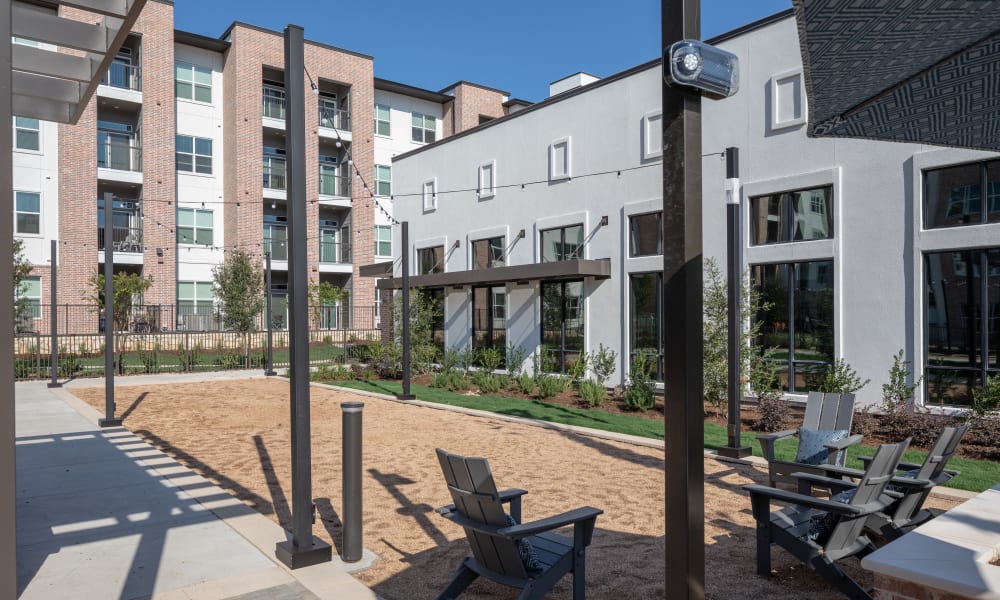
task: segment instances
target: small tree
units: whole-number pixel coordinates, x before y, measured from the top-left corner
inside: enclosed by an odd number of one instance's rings
[[[347,299],[349,294],[346,289],[336,287],[328,282],[318,282],[310,281],[308,286],[309,302],[310,310],[314,323],[315,329],[321,329],[323,322],[323,313],[325,309]]]
[[[26,279],[30,275],[32,267],[28,259],[24,253],[24,241],[15,237],[13,240],[13,275],[14,305],[15,332],[19,332],[20,328],[19,325],[27,315],[30,308],[29,303],[29,299],[25,296]]]
[[[410,297],[410,358],[411,368],[414,373],[424,373],[429,372],[432,363],[439,352],[432,337],[433,324],[443,309],[429,294],[425,294],[418,290],[411,290]],[[393,308],[394,330],[399,344],[402,345],[402,298],[401,294],[394,297]]]
[[[853,393],[861,389],[869,383],[871,379],[866,379],[862,381],[856,371],[843,359],[836,359],[833,364],[826,371],[822,379],[817,386],[817,391],[828,393]]]
[[[219,301],[224,326],[228,329],[243,332],[250,332],[256,328],[256,318],[261,313],[264,304],[263,275],[260,263],[252,258],[247,252],[237,249],[230,253],[223,264],[213,268],[213,290]]]
[[[109,323],[105,319],[105,327],[113,327],[117,337],[118,357],[118,373],[124,373],[123,357],[125,345],[124,341],[128,334],[134,302],[152,286],[153,282],[151,275],[146,277],[135,273],[118,272],[114,274],[112,281],[113,293],[112,303],[113,317],[113,322]],[[88,300],[97,306],[99,310],[103,310],[105,299],[105,276],[98,270],[93,273],[89,280],[91,291]]]

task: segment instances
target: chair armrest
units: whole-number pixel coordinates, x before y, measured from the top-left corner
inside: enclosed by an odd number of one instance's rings
[[[794,430],[788,430],[767,434],[761,434],[756,437],[761,447],[763,457],[769,462],[775,461],[774,448],[774,443],[778,440],[790,437],[798,433],[798,429]]]
[[[529,523],[511,526],[498,529],[495,533],[512,539],[516,539],[548,531],[569,525],[589,521],[596,521],[596,517],[603,514],[603,510],[587,506]]]
[[[498,494],[501,503],[510,503],[510,508],[509,515],[519,524],[522,519],[522,504],[521,497],[529,492],[526,490],[514,488],[501,491]]]
[[[758,524],[768,518],[770,514],[769,501],[776,500],[799,506],[817,509],[832,513],[851,516],[865,514],[863,507],[823,499],[797,493],[778,488],[773,488],[757,484],[743,485],[743,489],[750,493],[754,517]]]
[[[905,470],[907,471],[920,469],[923,465],[913,463],[901,462],[897,465],[897,470]]]
[[[833,492],[849,490],[858,487],[854,482],[802,472],[796,472],[791,475],[798,481],[798,493],[809,496],[811,496],[812,488],[816,487],[829,489]]]
[[[873,456],[859,456],[858,459],[862,464],[864,469],[867,469],[869,465],[873,459]]]
[[[864,476],[865,471],[863,470],[850,468],[832,464],[822,464],[820,465],[815,465],[814,468],[824,471],[827,477],[846,477],[857,478],[859,479]]]
[[[863,439],[863,435],[859,434],[855,434],[841,440],[830,442],[823,445],[829,450],[833,450],[840,451],[852,445],[860,443]]]

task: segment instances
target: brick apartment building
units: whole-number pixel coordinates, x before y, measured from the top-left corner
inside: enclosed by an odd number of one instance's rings
[[[58,304],[85,306],[94,290],[89,280],[104,263],[103,207],[106,196],[113,200],[113,258],[115,272],[133,272],[153,279],[142,300],[152,328],[197,330],[217,328],[212,290],[212,269],[237,247],[260,259],[269,251],[272,259],[273,322],[286,324],[285,303],[288,270],[283,43],[282,33],[235,21],[218,39],[175,30],[173,2],[150,1],[77,126],[19,118],[13,120],[15,235],[24,241],[26,256],[35,268],[23,291],[33,306],[21,329],[42,332],[48,330],[49,276],[50,240],[58,240]],[[436,92],[374,77],[374,57],[306,40],[308,271],[311,279],[350,291],[350,302],[324,313],[322,327],[342,327],[351,319],[372,319],[377,302],[374,280],[360,277],[359,266],[392,259],[392,157],[507,114],[523,105],[506,92],[462,81]],[[95,332],[94,317],[74,318],[70,310],[60,332]],[[90,13],[61,8],[63,16],[83,20],[96,18]],[[61,52],[72,52],[17,38],[14,42]]]

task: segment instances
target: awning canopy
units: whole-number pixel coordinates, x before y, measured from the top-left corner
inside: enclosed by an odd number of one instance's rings
[[[70,54],[18,43],[11,46],[12,72],[12,111],[14,115],[62,123],[76,123],[139,16],[147,0],[67,0],[31,3],[15,0],[11,6],[11,28],[13,37],[78,51]],[[95,13],[92,21],[81,21],[60,17],[57,10],[61,7],[74,8]]]
[[[803,61],[809,116],[808,135],[815,137],[845,137],[921,143],[1000,151],[1000,0],[986,0],[793,0]]]
[[[490,285],[534,281],[557,281],[593,277],[597,279],[608,279],[611,275],[610,259],[597,259],[595,260],[576,260],[539,263],[463,271],[441,273],[413,276],[409,278],[410,286],[418,288],[454,286],[453,287]],[[378,289],[398,289],[402,287],[402,278],[382,279],[377,282]]]

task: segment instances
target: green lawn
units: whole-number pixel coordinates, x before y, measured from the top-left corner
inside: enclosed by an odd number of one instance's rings
[[[610,431],[660,440],[664,438],[663,425],[658,421],[636,416],[611,414],[602,411],[568,407],[535,400],[530,401],[492,396],[468,396],[441,389],[412,384],[411,392],[421,400],[508,415]],[[1000,482],[1000,462],[960,458],[952,458],[948,467],[962,471],[961,475],[948,483],[948,487],[977,492],[986,490]],[[366,391],[394,395],[402,392],[401,383],[386,381],[334,381],[326,383]],[[704,423],[704,447],[716,450],[727,443],[726,428],[710,423]],[[847,467],[862,468],[858,456],[873,455],[875,448],[859,444],[849,449]],[[796,451],[796,441],[785,440],[776,444],[776,454],[780,459],[793,459]],[[927,453],[911,449],[903,456],[906,462],[921,463]],[[743,442],[752,446],[754,455],[762,456],[752,432],[743,432]]]

